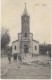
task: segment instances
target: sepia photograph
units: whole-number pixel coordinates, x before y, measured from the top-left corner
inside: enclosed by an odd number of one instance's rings
[[[0,66],[1,72],[1,76],[0,74],[1,79],[39,79],[43,80],[41,79],[46,79],[50,80],[51,78],[51,0],[1,0],[1,56],[0,60],[1,58]]]

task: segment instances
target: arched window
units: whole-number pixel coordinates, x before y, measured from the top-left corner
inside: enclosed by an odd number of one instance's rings
[[[27,33],[25,33],[25,37],[27,37]]]
[[[14,46],[15,51],[16,50],[16,46]]]
[[[35,50],[37,50],[37,46],[35,46]]]
[[[24,53],[28,53],[28,46],[26,45],[24,45]]]

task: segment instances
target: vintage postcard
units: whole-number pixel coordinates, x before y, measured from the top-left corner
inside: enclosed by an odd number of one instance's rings
[[[51,79],[51,0],[1,0],[1,27],[2,25],[1,30],[1,79],[42,79],[40,80],[45,79]]]

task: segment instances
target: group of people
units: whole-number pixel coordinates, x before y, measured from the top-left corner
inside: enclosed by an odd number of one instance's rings
[[[17,61],[17,55],[18,57],[19,62],[20,61],[21,64],[22,62],[22,58],[20,54],[19,55],[15,54],[13,56],[14,61]],[[12,55],[11,54],[9,50],[7,54],[9,63],[11,63],[11,59]]]

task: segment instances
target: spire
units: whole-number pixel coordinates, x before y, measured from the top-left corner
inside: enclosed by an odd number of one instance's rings
[[[26,7],[26,2],[25,4],[25,8],[23,14],[24,15],[28,15],[28,13]]]
[[[26,2],[25,4],[25,10],[26,8]]]

